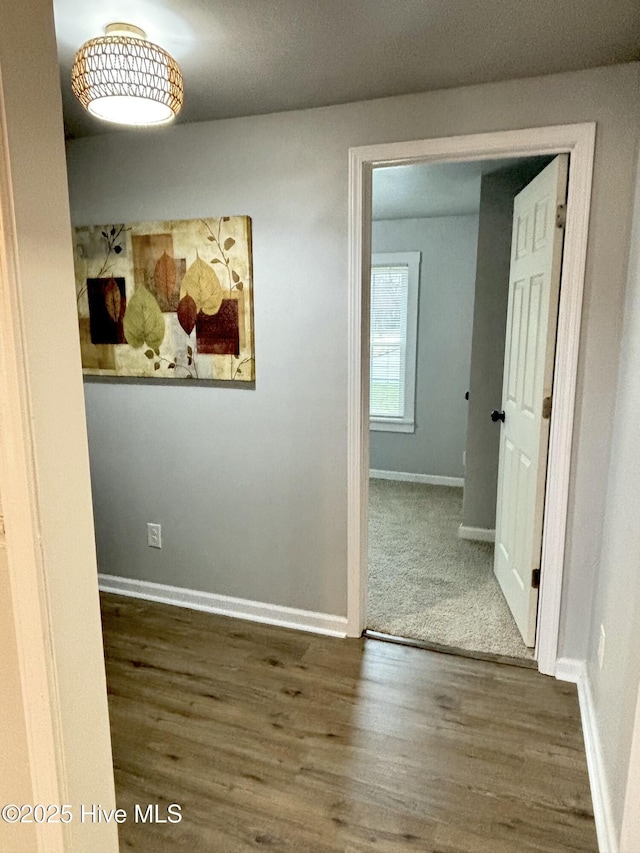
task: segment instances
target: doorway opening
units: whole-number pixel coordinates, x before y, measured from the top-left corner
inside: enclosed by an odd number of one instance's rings
[[[538,413],[537,436],[548,430],[549,421],[541,418],[546,353],[550,355],[547,383],[550,392],[560,272],[548,242],[555,240],[561,255],[563,227],[555,222],[555,209],[566,202],[567,154],[559,156],[437,164],[425,163],[375,168],[372,177],[372,241],[370,325],[370,456],[367,633],[405,638],[435,647],[532,663],[535,625],[530,623],[527,607],[535,613],[537,594],[523,583],[513,589],[513,547],[505,548],[505,539],[525,540],[530,530],[523,516],[535,516],[534,484],[525,482],[535,460],[544,474],[547,453],[527,446],[519,492],[501,501],[501,533],[495,549],[496,496],[512,488],[510,449],[519,411],[512,398],[521,384],[527,388],[526,417]],[[510,366],[509,423],[501,421],[505,352]],[[525,256],[536,269],[509,279],[512,257],[522,266]],[[519,553],[515,563],[539,560],[540,530],[529,555]],[[513,532],[509,514],[518,505],[518,530]],[[507,334],[508,318],[526,326]],[[519,214],[514,224],[514,198]],[[538,275],[531,291],[532,271]]]
[[[572,125],[376,146],[350,150],[350,333],[349,470],[349,574],[348,607],[349,634],[358,637],[367,626],[370,440],[369,433],[370,392],[370,328],[372,247],[372,178],[374,170],[416,164],[462,164],[538,157],[548,162],[560,154],[571,155],[571,180],[567,193],[564,257],[557,330],[555,368],[549,375],[553,385],[553,416],[550,423],[546,485],[542,484],[545,513],[539,520],[542,542],[537,630],[533,655],[540,671],[555,675],[560,609],[570,456],[578,344],[595,129],[593,125]],[[379,388],[372,387],[371,396],[374,405],[381,405]],[[499,416],[503,410],[500,401],[489,406]],[[377,480],[373,488],[390,486],[388,481]],[[441,367],[441,377],[446,383],[446,370]]]

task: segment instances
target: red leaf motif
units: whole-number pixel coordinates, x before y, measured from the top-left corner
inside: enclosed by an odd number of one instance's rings
[[[106,309],[114,323],[118,323],[121,314],[122,304],[121,292],[113,276],[108,282],[104,288],[104,296]]]
[[[196,323],[197,311],[196,303],[192,297],[187,294],[181,299],[177,309],[177,314],[179,322],[186,334],[190,335]]]

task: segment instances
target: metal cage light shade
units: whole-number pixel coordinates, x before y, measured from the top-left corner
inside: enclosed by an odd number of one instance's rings
[[[172,56],[159,46],[147,41],[143,31],[129,25],[111,24],[105,30],[105,35],[88,41],[76,53],[72,69],[72,89],[79,101],[92,114],[106,121],[134,125],[146,125],[164,123],[174,118],[181,109],[183,101],[183,82],[180,68]]]

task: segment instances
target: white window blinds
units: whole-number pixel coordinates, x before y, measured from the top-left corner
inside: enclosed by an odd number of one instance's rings
[[[405,411],[406,368],[407,358],[407,320],[409,277],[409,269],[407,265],[372,266],[371,277],[370,338],[370,416],[382,418],[403,418]]]

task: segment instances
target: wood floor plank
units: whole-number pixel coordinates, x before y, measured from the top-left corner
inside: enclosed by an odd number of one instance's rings
[[[529,670],[370,640],[343,640],[296,632],[113,595],[102,596],[108,687],[118,805],[132,815],[135,803],[181,804],[183,820],[180,824],[142,824],[129,820],[120,826],[121,849],[165,853],[182,850],[231,853],[266,850],[288,853],[560,853],[597,851],[597,846],[575,688]]]

